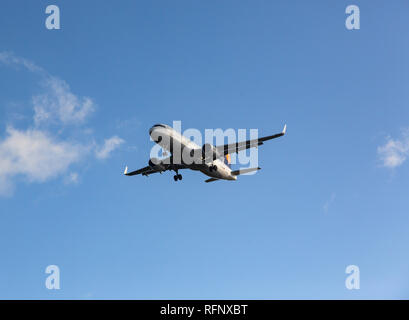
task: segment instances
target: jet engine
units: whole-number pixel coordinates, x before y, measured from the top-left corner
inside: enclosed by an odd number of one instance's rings
[[[203,159],[212,161],[219,158],[223,157],[212,144],[207,143],[202,146],[202,155]]]
[[[165,167],[161,160],[160,160],[156,158],[151,158],[148,163],[150,167],[159,171],[165,171],[166,168]]]

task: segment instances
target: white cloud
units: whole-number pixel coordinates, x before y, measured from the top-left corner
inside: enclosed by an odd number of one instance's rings
[[[378,156],[382,163],[382,166],[389,168],[394,168],[399,166],[403,164],[409,155],[409,130],[405,130],[402,134],[401,138],[395,140],[389,137],[386,142],[384,146],[379,146],[377,149]]]
[[[63,124],[82,124],[86,119],[95,109],[95,105],[92,99],[88,97],[79,97],[71,92],[69,85],[63,80],[49,74],[45,70],[29,60],[17,56],[10,52],[0,52],[0,62],[9,66],[21,66],[31,72],[38,74],[43,78],[42,82],[46,89],[45,93],[33,97],[32,102],[34,106],[34,120],[37,125],[46,123],[48,121],[54,122],[58,121]]]
[[[32,97],[34,113],[33,124],[25,129],[16,129],[9,124],[4,138],[0,140],[0,195],[12,195],[16,176],[22,176],[30,182],[44,182],[56,177],[65,175],[64,182],[76,184],[79,180],[79,176],[77,172],[66,173],[72,165],[79,162],[89,155],[91,151],[95,151],[95,158],[104,159],[124,141],[116,135],[106,140],[102,147],[89,146],[85,141],[89,141],[93,129],[87,128],[81,131],[69,129],[64,131],[65,137],[76,136],[75,140],[67,138],[61,140],[59,132],[52,131],[50,127],[43,126],[49,124],[68,125],[72,124],[81,125],[95,109],[95,103],[89,97],[80,97],[72,93],[68,84],[63,80],[49,74],[43,69],[32,62],[8,52],[0,52],[0,63],[10,66],[23,67],[28,71],[37,74],[45,88],[45,92]],[[77,135],[82,131],[84,134]]]
[[[103,146],[95,151],[95,154],[98,159],[104,159],[108,158],[111,152],[115,150],[118,146],[125,142],[125,141],[117,136],[113,136],[112,138],[106,139]]]
[[[27,177],[30,182],[43,182],[55,177],[65,172],[71,164],[78,162],[81,158],[81,156],[86,150],[83,146],[63,141],[58,141],[50,135],[42,131],[34,129],[23,130],[19,130],[9,127],[7,130],[7,137],[0,142],[0,192],[3,194],[9,194],[13,184],[11,179],[15,176],[20,175]]]
[[[68,84],[63,80],[53,77],[48,77],[44,82],[47,89],[47,92],[43,94],[34,96],[32,100],[34,107],[34,120],[37,125],[48,122],[55,122],[59,121],[63,124],[82,124],[86,119],[95,109],[94,101],[88,97],[84,97],[80,98],[72,93]]]

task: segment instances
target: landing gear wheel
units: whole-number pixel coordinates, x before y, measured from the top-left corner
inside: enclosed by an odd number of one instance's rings
[[[174,178],[175,183],[178,179],[178,175],[175,175]]]
[[[179,180],[182,180],[182,176],[183,175],[179,174],[177,176]]]
[[[211,170],[216,171],[217,171],[217,166],[215,165],[211,166],[214,168]]]

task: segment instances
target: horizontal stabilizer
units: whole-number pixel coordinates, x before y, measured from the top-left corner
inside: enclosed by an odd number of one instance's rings
[[[255,168],[251,168],[236,170],[231,172],[231,174],[235,176],[244,174],[256,171],[262,169],[259,167]]]
[[[211,178],[204,181],[207,183],[219,180],[220,179],[213,178]]]

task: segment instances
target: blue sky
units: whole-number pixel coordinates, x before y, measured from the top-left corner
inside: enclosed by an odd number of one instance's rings
[[[252,299],[301,298],[310,299],[409,298],[409,160],[409,57],[408,3],[404,1],[221,1],[29,1],[3,1],[0,22],[0,255],[0,298],[47,299],[179,299]],[[203,183],[206,177],[196,172],[183,171],[184,181],[175,183],[171,173],[129,178],[122,175],[125,164],[134,169],[147,165],[150,148],[148,130],[154,123],[171,123],[181,119],[183,129],[230,128],[258,128],[260,136],[279,132],[287,122],[288,134],[259,148],[260,173],[231,182]],[[350,31],[345,28],[345,7],[351,3],[360,6],[362,29]],[[45,29],[45,7],[50,4],[57,4],[61,11],[61,30]],[[58,264],[61,274],[61,290],[45,289],[45,267]],[[345,267],[352,264],[360,266],[360,290],[345,289]]]

